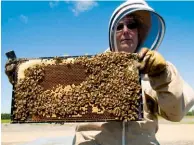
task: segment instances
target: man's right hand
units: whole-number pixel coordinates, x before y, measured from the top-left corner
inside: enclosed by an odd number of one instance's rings
[[[8,60],[5,65],[5,73],[8,77],[10,83],[13,84],[14,82],[14,76],[13,76],[15,71],[16,65],[16,61],[14,60]]]

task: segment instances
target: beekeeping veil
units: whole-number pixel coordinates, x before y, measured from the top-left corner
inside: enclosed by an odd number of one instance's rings
[[[111,17],[109,24],[109,46],[111,51],[118,51],[116,39],[116,32],[117,26],[121,19],[122,19],[127,15],[134,15],[137,20],[139,24],[138,27],[138,37],[139,41],[136,51],[137,53],[142,47],[146,47],[152,50],[156,50],[158,48],[162,41],[165,33],[165,23],[162,17],[158,14],[143,0],[128,0],[122,4],[117,8],[116,8]]]

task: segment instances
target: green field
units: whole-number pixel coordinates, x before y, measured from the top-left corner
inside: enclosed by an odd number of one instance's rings
[[[10,123],[12,121],[9,119],[5,119],[1,120],[1,123]]]

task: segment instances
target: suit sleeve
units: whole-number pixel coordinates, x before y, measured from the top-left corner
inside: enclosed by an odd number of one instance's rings
[[[151,87],[155,90],[158,98],[159,114],[167,120],[176,122],[181,121],[181,120],[191,108],[194,104],[194,91],[182,78],[175,67],[174,65],[169,62],[167,62],[167,67],[165,71],[158,76],[150,77],[149,78]]]

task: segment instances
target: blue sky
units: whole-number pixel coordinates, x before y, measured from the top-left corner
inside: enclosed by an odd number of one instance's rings
[[[70,1],[66,2],[62,1],[50,2],[47,1],[43,2],[33,1],[35,2],[4,2],[0,5],[2,6],[1,35],[2,39],[1,54],[1,96],[1,112],[10,112],[11,104],[11,95],[12,87],[4,73],[4,66],[7,59],[5,56],[5,52],[13,49],[16,53],[17,57],[31,57],[54,56],[59,56],[67,54],[72,55],[92,54],[101,53],[108,48],[108,25],[110,16],[114,10],[122,1],[104,1],[76,2]],[[163,41],[158,51],[165,57],[165,59],[173,63],[177,68],[184,79],[194,88],[194,69],[193,65],[194,59],[194,41],[193,37],[194,31],[194,9],[193,11],[194,2],[164,2],[148,1],[148,4],[152,7],[165,19],[166,25],[166,33]]]

